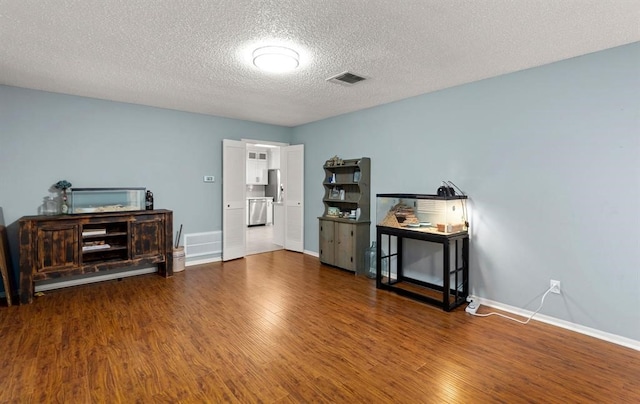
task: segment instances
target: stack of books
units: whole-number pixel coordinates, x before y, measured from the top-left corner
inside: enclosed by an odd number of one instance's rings
[[[85,242],[83,245],[82,250],[83,252],[88,251],[102,250],[111,248],[112,247],[103,240],[99,241]]]

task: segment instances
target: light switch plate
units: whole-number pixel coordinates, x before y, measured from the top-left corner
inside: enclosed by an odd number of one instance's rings
[[[215,182],[215,177],[213,176],[204,176],[203,178],[203,182],[211,182],[211,183]]]

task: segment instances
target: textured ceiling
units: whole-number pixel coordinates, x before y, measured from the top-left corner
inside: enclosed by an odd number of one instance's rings
[[[466,83],[609,48],[640,40],[640,0],[293,0],[221,0],[0,0],[0,84],[64,93],[289,126],[294,126]],[[301,67],[287,75],[264,74],[251,64],[251,51],[263,45],[287,45],[301,53]],[[370,78],[353,86],[328,83],[326,79],[346,70]]]

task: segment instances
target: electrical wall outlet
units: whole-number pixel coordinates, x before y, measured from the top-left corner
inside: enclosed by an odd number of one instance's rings
[[[203,182],[213,182],[211,183],[215,182],[215,177],[213,176],[204,176],[203,178]]]
[[[561,294],[561,282],[557,280],[550,280],[550,288],[552,293]]]

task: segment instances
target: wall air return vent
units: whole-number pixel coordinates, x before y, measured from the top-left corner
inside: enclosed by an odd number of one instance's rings
[[[352,85],[364,80],[367,78],[348,72],[344,72],[337,75],[331,77],[327,79],[327,81],[340,84]]]

